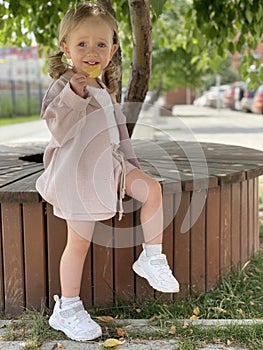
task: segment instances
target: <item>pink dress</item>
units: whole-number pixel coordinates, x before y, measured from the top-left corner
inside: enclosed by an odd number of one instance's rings
[[[123,173],[125,162],[126,174],[140,166],[138,162],[130,141],[127,130],[125,117],[121,111],[120,106],[111,98],[119,139],[119,145],[113,145],[111,138],[105,110],[91,93],[84,99],[74,93],[69,84],[70,79],[73,73],[69,70],[51,85],[44,98],[41,113],[42,118],[46,120],[47,125],[53,134],[44,154],[44,171],[37,181],[36,187],[42,197],[54,207],[54,214],[66,220],[79,222],[104,220],[112,217],[117,213],[118,195],[118,189]]]

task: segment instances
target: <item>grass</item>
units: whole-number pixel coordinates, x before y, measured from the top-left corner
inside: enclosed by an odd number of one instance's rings
[[[263,324],[258,324],[243,326],[234,325],[222,326],[196,326],[184,320],[195,319],[258,319],[263,317],[263,296],[262,292],[263,270],[263,250],[248,263],[240,270],[223,277],[218,285],[212,291],[191,296],[184,299],[169,302],[156,298],[126,301],[117,300],[114,306],[90,310],[93,317],[107,316],[106,321],[100,320],[103,330],[103,336],[101,341],[111,337],[120,338],[120,328],[125,339],[131,341],[138,338],[142,341],[148,339],[168,339],[175,340],[179,350],[192,350],[208,343],[245,346],[252,350],[263,350]],[[47,322],[49,315],[47,310],[43,306],[40,311],[27,311],[20,318],[18,322],[12,322],[6,328],[4,340],[21,340],[25,342],[24,350],[38,349],[46,340],[66,339],[62,333],[51,330]],[[130,327],[126,329],[121,319],[149,319],[151,327]]]
[[[32,116],[28,116],[22,117],[24,116],[19,117],[1,118],[0,119],[0,127],[3,126],[14,124],[23,123],[32,121],[36,120],[40,120],[40,115],[34,115]]]

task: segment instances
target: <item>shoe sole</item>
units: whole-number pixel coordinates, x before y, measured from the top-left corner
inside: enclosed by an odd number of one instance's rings
[[[69,331],[64,329],[60,328],[59,324],[51,316],[49,320],[49,325],[54,329],[57,331],[60,331],[67,335],[66,336],[72,340],[81,342],[93,340],[99,338],[102,334],[101,330],[98,330],[98,332],[93,334],[91,337],[83,338],[80,339],[73,336],[72,335]]]
[[[136,261],[132,266],[133,269],[135,273],[139,275],[141,277],[146,279],[152,288],[160,292],[167,293],[178,293],[180,289],[178,288],[176,288],[172,290],[162,289],[160,288],[145,275],[143,270],[140,266],[140,264]]]

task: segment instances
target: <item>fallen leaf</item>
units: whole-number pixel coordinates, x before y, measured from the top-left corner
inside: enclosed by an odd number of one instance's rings
[[[214,344],[220,344],[221,343],[221,339],[216,337],[213,337],[212,339]]]
[[[99,343],[99,345],[104,347],[107,348],[112,348],[125,343],[125,340],[121,341],[118,340],[113,338],[110,338],[108,339],[102,343]]]
[[[152,322],[156,320],[161,318],[161,315],[155,315],[148,319],[149,322]]]
[[[138,313],[141,313],[141,309],[139,308],[138,308],[134,310]]]
[[[183,328],[185,328],[189,327],[189,324],[185,321],[184,320]]]
[[[227,345],[228,346],[229,346],[233,343],[229,340],[228,339],[226,343]]]
[[[227,311],[220,307],[214,307],[214,311],[225,313],[227,313]]]
[[[190,320],[195,320],[199,319],[199,317],[195,315],[192,315],[190,318]]]
[[[170,328],[169,332],[168,333],[172,335],[175,335],[176,333],[176,326],[172,325]]]
[[[54,350],[59,348],[60,349],[64,349],[65,348],[63,344],[61,343],[56,343],[52,348],[51,350]]]
[[[117,317],[113,318],[112,316],[98,316],[96,317],[99,321],[104,322],[111,322],[117,319]]]
[[[197,316],[200,314],[200,310],[199,307],[195,307],[193,310],[193,314]]]
[[[122,328],[116,327],[116,331],[119,337],[124,337],[125,335],[125,330]]]
[[[21,336],[23,336],[24,338],[25,334],[25,329],[23,326],[20,330]]]

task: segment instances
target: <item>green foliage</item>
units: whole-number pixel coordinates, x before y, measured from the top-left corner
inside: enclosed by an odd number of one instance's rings
[[[242,59],[242,64],[240,68],[240,74],[245,81],[250,73],[249,67],[254,64],[260,69],[260,59],[255,58],[252,53],[256,48],[263,37],[263,4],[261,0],[251,0],[247,1],[243,0],[235,1],[224,0],[220,1],[209,0],[205,2],[201,0],[193,0],[193,5],[189,11],[188,16],[188,20],[186,26],[193,42],[202,36],[203,46],[198,45],[196,55],[203,53],[204,48],[211,61],[215,56],[224,57],[229,51],[232,55],[236,52],[243,54]],[[263,73],[259,72],[258,77]]]
[[[0,104],[1,108],[0,109],[0,118],[7,117],[11,117],[13,113],[13,109],[11,99],[9,96],[3,95],[0,100]]]
[[[153,67],[150,85],[152,89],[162,85],[164,89],[174,88],[179,85],[184,86],[197,86],[205,74],[219,69],[221,61],[226,59],[229,53],[239,52],[242,56],[242,63],[239,73],[245,81],[250,73],[252,84],[263,80],[263,71],[260,60],[254,57],[253,52],[263,37],[263,4],[261,0],[240,0],[236,1],[226,0],[217,1],[211,0],[150,0],[152,24],[153,48]],[[35,0],[31,2],[23,0],[7,0],[0,7],[0,43],[7,45],[30,45],[33,33],[38,44],[42,47],[44,51],[57,50],[56,43],[59,22],[69,7],[74,6],[82,0],[73,0],[69,1],[63,0],[54,1],[44,0]],[[132,36],[128,0],[112,0],[113,5],[119,25],[122,52],[123,56],[123,71],[124,85],[128,79],[132,56]],[[248,69],[253,63],[257,69],[257,74],[251,73]]]

